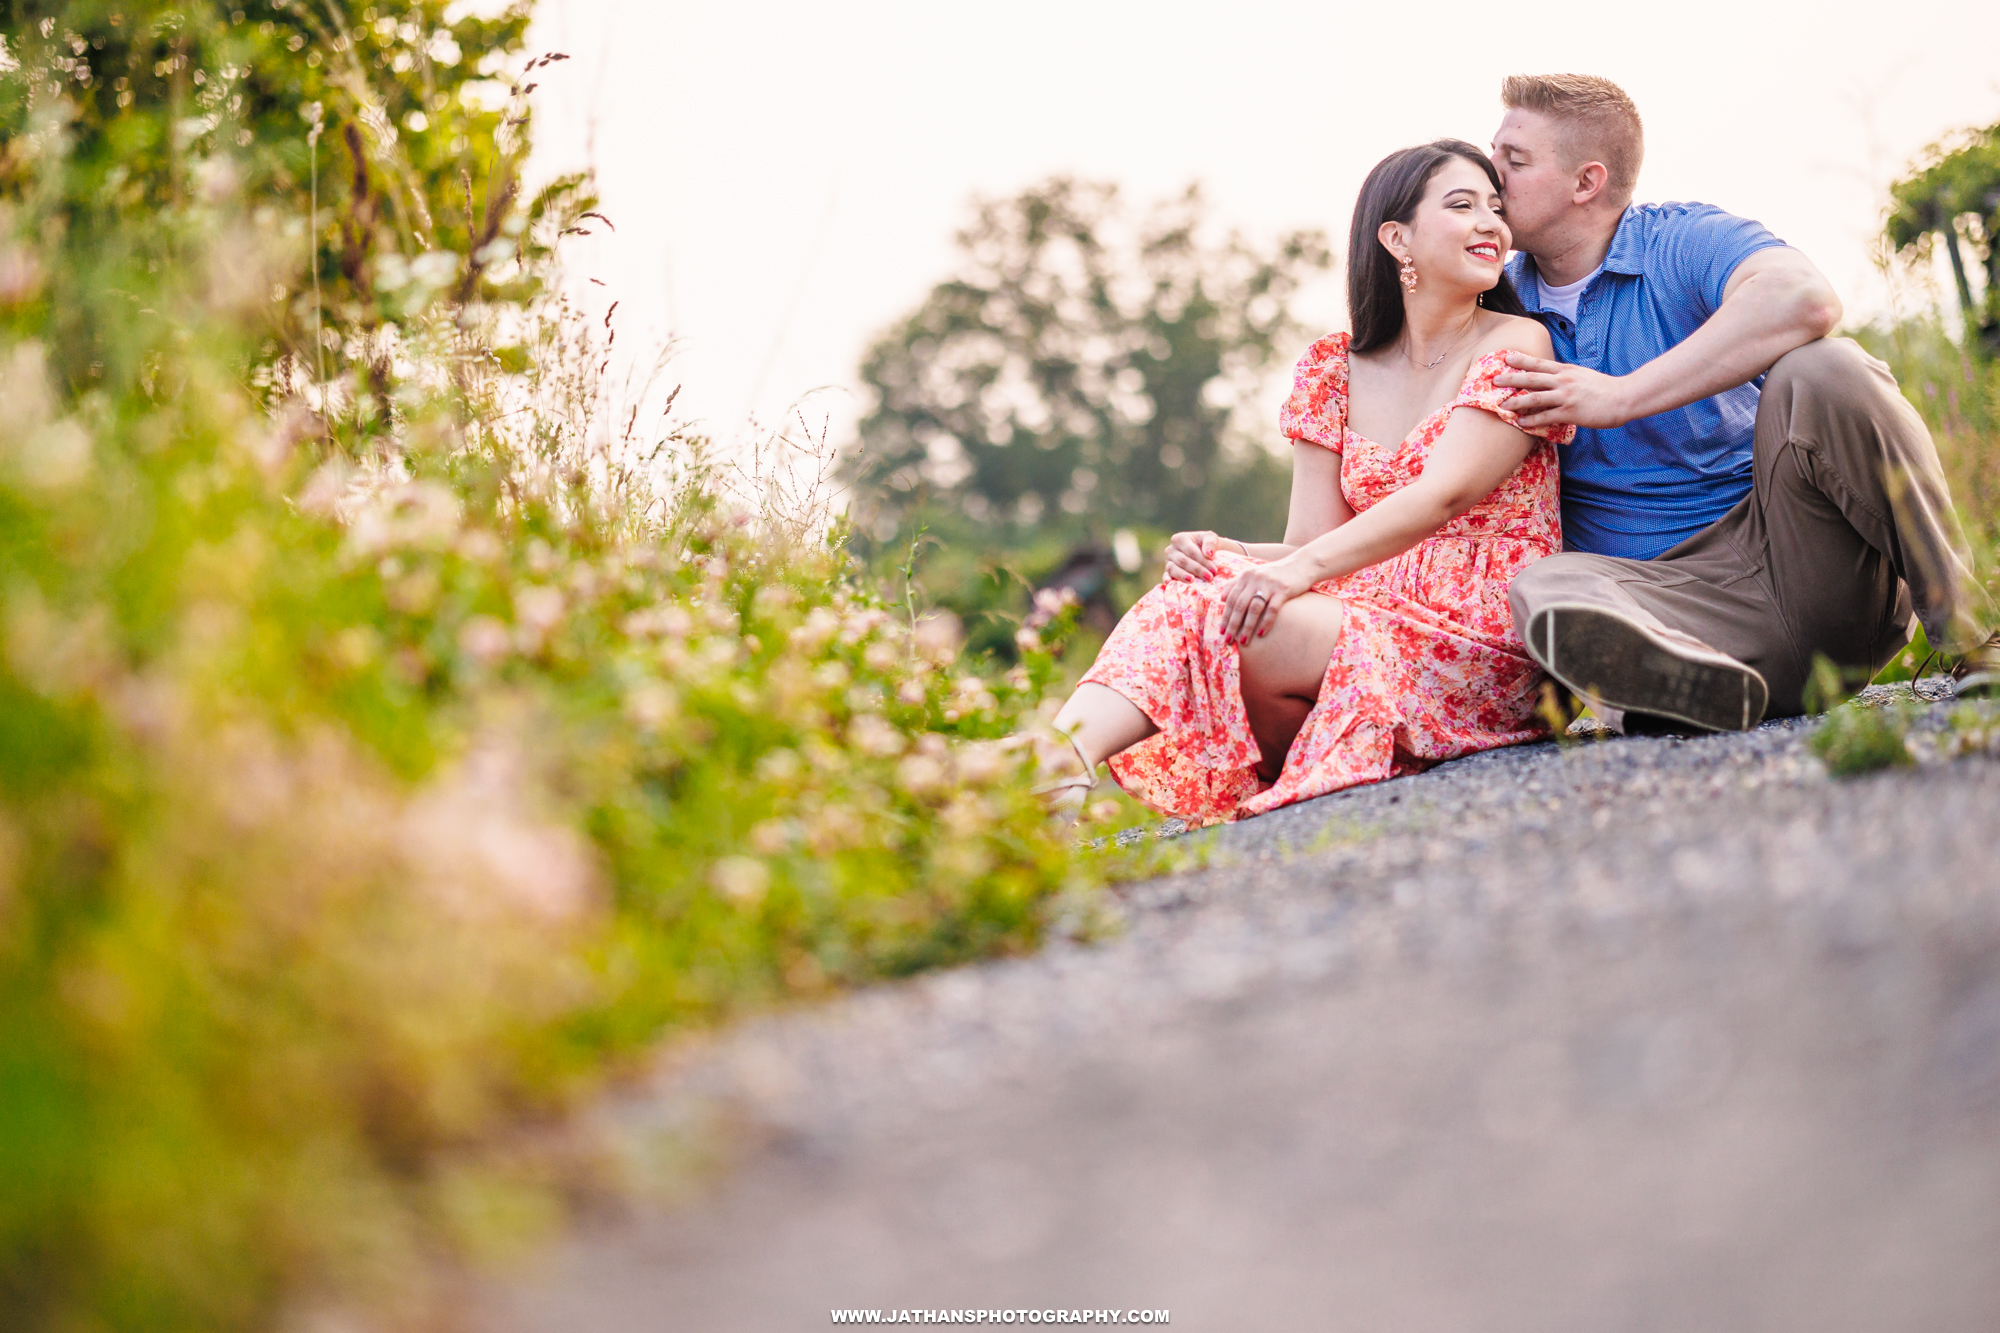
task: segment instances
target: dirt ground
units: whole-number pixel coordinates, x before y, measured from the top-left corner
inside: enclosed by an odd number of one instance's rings
[[[585,1227],[477,1293],[469,1320],[496,1333],[827,1328],[833,1310],[1168,1310],[1173,1328],[1476,1331],[1988,1330],[2000,1319],[2000,760],[1973,758],[1836,781],[1805,748],[1811,724],[1794,719],[1746,735],[1520,746],[1215,831],[1210,868],[1122,889],[1123,930],[1107,941],[925,977],[745,1025],[667,1060],[656,1080],[604,1112],[661,1201]]]

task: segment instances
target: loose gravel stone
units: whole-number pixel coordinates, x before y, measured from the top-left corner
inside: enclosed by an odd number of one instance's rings
[[[1208,867],[1118,889],[1124,929],[1103,944],[1055,943],[1037,956],[939,973],[749,1023],[670,1053],[654,1080],[603,1111],[662,1201],[586,1228],[475,1301],[475,1322],[498,1330],[816,1328],[836,1309],[1171,1309],[1173,1327],[1409,1330],[1920,1330],[2000,1327],[2000,762],[1981,756],[1834,781],[1806,746],[1814,721],[1792,719],[1734,736],[1617,739],[1517,746],[1181,838]],[[720,1150],[726,1169],[690,1170]]]

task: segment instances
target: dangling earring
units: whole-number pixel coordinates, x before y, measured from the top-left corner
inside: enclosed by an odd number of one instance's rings
[[[1400,281],[1405,293],[1414,292],[1418,284],[1418,278],[1412,259],[1405,255],[1400,262]]]

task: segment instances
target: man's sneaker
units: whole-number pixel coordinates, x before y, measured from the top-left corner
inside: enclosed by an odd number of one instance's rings
[[[1596,606],[1560,605],[1537,611],[1528,625],[1527,648],[1541,667],[1598,711],[1604,708],[1668,719],[1708,731],[1749,730],[1762,720],[1768,701],[1768,686],[1758,671],[1686,635],[1644,624],[1613,611]]]
[[[1995,632],[1987,640],[1964,655],[1949,674],[1956,684],[1956,695],[1960,698],[2000,698],[2000,632]]]

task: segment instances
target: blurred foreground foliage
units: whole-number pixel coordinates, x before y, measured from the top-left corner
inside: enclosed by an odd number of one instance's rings
[[[532,1133],[663,1029],[784,996],[1032,944],[1049,929],[1089,929],[1096,864],[1043,824],[1013,732],[1058,669],[1039,638],[999,677],[965,666],[956,623],[862,579],[825,516],[820,480],[791,473],[736,482],[653,401],[616,401],[601,379],[608,324],[584,325],[552,291],[560,235],[593,222],[582,181],[524,201],[514,185],[526,147],[525,11],[446,23],[445,8],[106,3],[14,7],[0,69],[0,1303],[8,1328],[248,1328],[370,1311],[377,1325],[430,1323],[442,1307],[437,1272],[549,1209],[579,1177],[553,1136]],[[343,144],[345,188],[311,176],[327,135]],[[471,73],[503,83],[499,113],[462,101]],[[1056,605],[1045,633],[1056,642],[1075,612]]]

